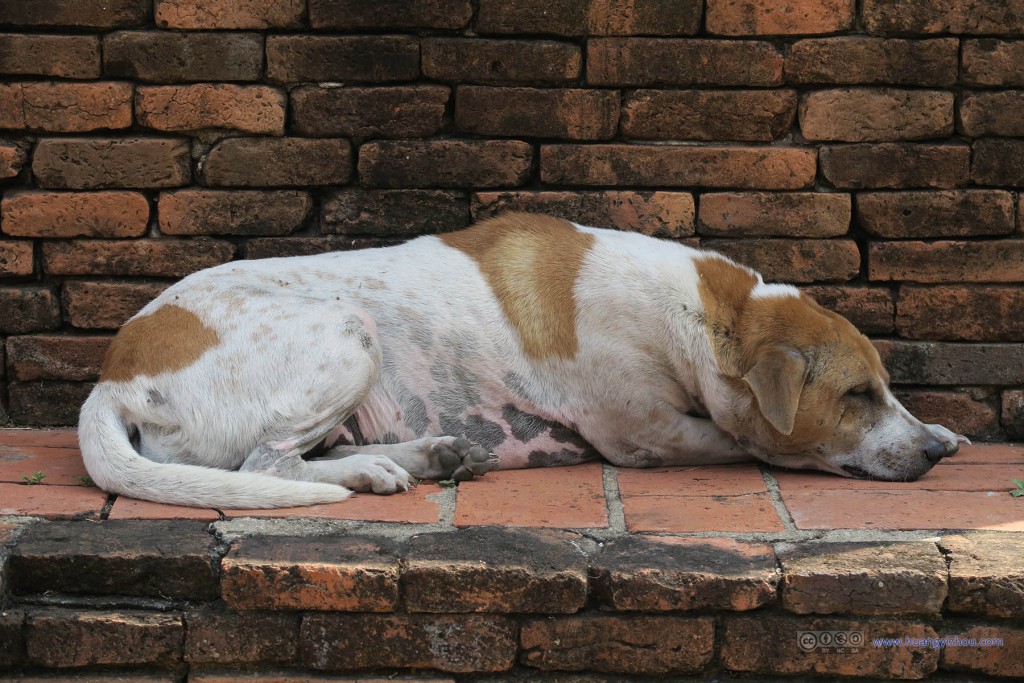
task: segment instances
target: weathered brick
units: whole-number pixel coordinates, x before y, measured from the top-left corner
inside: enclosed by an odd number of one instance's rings
[[[802,97],[799,110],[800,127],[803,136],[809,140],[856,142],[910,140],[943,137],[952,134],[954,94],[950,92],[923,90],[903,90],[891,88],[839,88],[812,92]]]
[[[895,328],[895,295],[890,289],[878,288],[822,285],[818,286],[802,287],[803,291],[817,301],[820,305],[844,316],[861,331],[866,334],[890,334]]]
[[[78,336],[45,335],[41,336],[12,336],[7,339],[6,350],[10,379],[18,381],[51,380],[76,381],[93,381],[98,377],[100,366],[111,338],[104,336]]]
[[[650,35],[688,35],[697,33],[700,27],[702,4],[699,0],[682,0],[678,2],[667,3],[656,0],[638,0],[625,5],[599,0],[567,0],[553,4],[542,0],[481,0],[475,28],[482,33],[542,33],[566,36]]]
[[[987,38],[975,40],[963,40],[960,78],[963,83],[970,86],[995,87],[1024,87],[1024,40],[1006,40]]]
[[[298,610],[385,612],[394,610],[399,596],[399,559],[394,545],[386,540],[354,536],[283,537],[268,536],[247,538],[238,542],[222,561],[222,586],[224,602],[233,609]]]
[[[634,139],[769,141],[783,137],[788,134],[796,115],[797,93],[791,90],[729,90],[638,90],[627,94],[623,105],[621,129],[623,135]]]
[[[256,137],[252,138],[228,138],[218,142],[209,153],[200,170],[199,179],[203,184],[217,186],[251,187],[266,186],[299,186],[345,184],[351,176],[353,163],[350,143],[343,139],[325,139],[313,140],[295,137],[279,138]]]
[[[17,129],[45,132],[86,132],[108,129],[120,129],[129,127],[132,122],[132,85],[127,83],[104,82],[100,83],[24,82],[0,83],[0,128]]]
[[[832,237],[844,235],[848,232],[851,216],[851,197],[847,194],[813,193],[759,193],[705,193],[701,195],[698,230],[701,235],[732,237],[744,236],[753,237],[773,236],[792,237]]]
[[[372,29],[459,29],[465,27],[472,16],[473,8],[470,0],[387,0],[383,3],[379,0],[350,0],[340,3],[333,0],[309,0],[309,24],[315,29],[339,29],[343,30],[367,28]]]
[[[505,211],[518,211],[542,213],[559,217],[581,224],[615,228],[660,237],[679,238],[694,235],[695,206],[692,194],[685,192],[653,192],[621,191],[587,192],[578,191],[548,192],[523,192],[476,192],[470,207],[474,220],[489,218]]]
[[[689,39],[626,38],[608,38],[587,40],[586,80],[591,85],[639,86],[770,86],[782,84],[783,55],[769,42]]]
[[[713,147],[609,144],[605,145],[543,145],[540,154],[541,178],[545,183],[596,186],[632,185],[639,186],[698,186],[719,188],[766,189],[800,189],[812,187],[816,171],[816,153],[813,149],[790,147]]]
[[[186,189],[160,193],[157,208],[161,233],[169,235],[280,235],[291,234],[301,227],[312,208],[312,199],[308,192],[287,190],[213,190]]]
[[[844,36],[831,38],[800,40],[792,46],[786,60],[785,73],[788,82],[805,84],[950,86],[956,83],[958,70],[958,41],[955,37],[924,40],[890,39]]]
[[[979,137],[984,135],[1001,136],[1024,136],[1024,119],[1018,113],[1024,109],[1024,89],[1015,91],[969,92],[963,94],[960,101],[960,110],[961,130],[966,136]]]
[[[867,29],[873,34],[889,33],[1004,34],[1024,31],[1024,6],[1019,0],[900,0],[864,0],[862,10],[863,20]]]
[[[1024,650],[1024,629],[1010,625],[996,625],[990,626],[980,625],[957,629],[945,635],[979,643],[975,646],[946,647],[942,649],[942,660],[941,665],[944,670],[965,671],[1003,677],[1024,677],[1024,658],[1017,655]],[[1001,645],[996,647],[996,638]],[[980,644],[988,639],[987,645]]]
[[[967,391],[945,391],[911,390],[895,390],[894,395],[915,417],[928,424],[939,423],[956,432],[972,439],[991,440],[999,435],[999,416],[992,399],[979,390]]]
[[[860,192],[854,197],[858,224],[871,235],[886,238],[910,238],[957,237],[1012,234],[1014,230],[1014,205],[1011,193],[997,190],[966,190],[962,191],[931,191],[888,193]]]
[[[18,175],[28,158],[27,149],[22,145],[0,142],[0,180],[14,177]]]
[[[581,610],[587,601],[587,558],[578,548],[585,541],[575,534],[550,530],[530,530],[485,527],[418,535],[410,539],[403,562],[402,587],[406,610],[413,612],[449,613],[456,612],[521,613],[571,613]]]
[[[0,204],[3,232],[13,236],[55,238],[86,237],[137,237],[145,233],[149,219],[149,205],[145,196],[136,192],[116,191],[88,193],[31,191],[7,193]]]
[[[363,615],[314,614],[304,617],[300,631],[300,662],[309,668],[340,670],[391,668],[433,669],[442,671],[483,673],[507,670],[513,665],[516,651],[515,623],[506,617],[473,615]]]
[[[1024,384],[1024,344],[965,344],[877,340],[874,344],[890,373],[893,384],[942,385],[1004,385]]]
[[[210,81],[245,81],[258,80],[262,74],[263,38],[257,33],[188,33],[145,31],[124,31],[105,35],[103,43],[103,63],[105,73],[110,76],[153,82]]]
[[[173,613],[156,613],[137,610],[125,610],[114,612],[51,608],[29,611],[26,620],[26,641],[28,658],[34,665],[54,668],[77,667],[93,665],[129,665],[152,664],[167,665],[181,661],[184,632],[181,615]]]
[[[365,186],[388,188],[417,187],[457,188],[469,187],[480,188],[522,185],[529,176],[533,158],[533,148],[525,142],[510,140],[434,140],[421,142],[410,141],[376,142],[365,144],[360,148],[358,165],[360,180]]]
[[[819,676],[838,675],[895,679],[922,679],[937,669],[939,650],[925,646],[872,647],[869,640],[876,638],[933,638],[937,635],[931,626],[901,621],[877,620],[860,620],[759,615],[728,617],[724,620],[720,659],[726,670],[777,675],[811,674]],[[800,632],[836,631],[859,634],[859,652],[820,652],[811,640],[806,649],[801,646]]]
[[[155,18],[158,27],[176,29],[242,29],[297,28],[302,26],[305,9],[305,0],[156,0]]]
[[[825,178],[836,187],[842,189],[866,189],[953,188],[968,184],[970,176],[971,149],[965,145],[894,143],[875,144],[825,145],[819,149],[820,167]]]
[[[194,131],[212,129],[229,129],[252,133],[280,135],[284,132],[286,97],[280,90],[266,86],[240,86],[228,84],[196,84],[180,86],[143,86],[136,89],[135,108],[138,121],[142,126],[162,131]]]
[[[45,188],[65,189],[152,188],[173,187],[187,184],[191,177],[190,147],[187,140],[170,138],[54,138],[40,140],[34,152],[32,169],[39,184]]]
[[[717,251],[760,272],[766,281],[802,283],[821,281],[846,281],[856,276],[860,269],[860,254],[856,244],[853,240],[830,239],[803,239],[791,240],[769,239],[752,239],[732,240],[710,239],[701,241],[702,246]]]
[[[609,139],[615,135],[619,116],[619,95],[617,91],[588,89],[549,89],[475,86],[460,86],[456,91],[455,114],[455,127],[460,132],[482,135],[517,136],[587,140]]]
[[[520,630],[521,662],[528,666],[544,670],[562,670],[636,674],[697,673],[709,663],[713,655],[714,625],[710,617],[588,615],[575,617],[524,621]]]
[[[292,113],[291,126],[298,134],[316,136],[340,135],[360,139],[371,137],[413,138],[428,137],[440,131],[445,124],[445,113],[451,90],[447,87],[431,85],[415,86],[335,88],[311,86],[297,88],[291,92]]]
[[[0,277],[32,275],[34,266],[33,249],[31,241],[15,241],[5,240],[0,242]]]
[[[184,651],[185,660],[191,663],[243,664],[273,664],[294,662],[297,657],[299,634],[299,614],[258,613],[230,611],[213,606],[207,606],[186,613],[187,632]]]
[[[801,35],[831,33],[848,29],[852,26],[855,13],[855,0],[784,0],[780,2],[767,0],[707,0],[706,29],[708,33],[733,36],[754,35]]]
[[[988,282],[1024,282],[1024,240],[1005,240],[916,242],[878,242],[870,244],[869,261],[869,278],[874,281],[884,281],[888,280],[927,283]]]
[[[799,614],[896,615],[924,614],[936,615],[940,613],[947,594],[945,559],[932,541],[891,543],[823,543],[801,544],[778,551],[782,574],[780,594],[783,609]]]
[[[602,603],[618,610],[651,612],[701,609],[744,610],[756,609],[775,602],[777,578],[774,554],[770,546],[740,542],[729,539],[700,539],[665,537],[628,537],[607,543],[592,563],[591,572],[594,588]]]
[[[245,243],[245,258],[252,259],[313,255],[337,251],[342,251],[390,246],[401,242],[403,240],[373,237],[356,237],[329,236],[325,237],[276,237],[248,239]]]
[[[323,201],[320,219],[321,232],[349,235],[374,235],[384,237],[407,237],[454,230],[470,225],[469,203],[464,193],[447,191],[413,190],[366,190],[359,188],[347,188],[331,192]]]
[[[414,37],[393,35],[365,36],[328,36],[297,35],[293,36],[270,36],[267,41],[267,74],[270,79],[285,83],[334,81],[349,82],[383,82],[415,79],[419,73],[419,43]]]
[[[972,147],[971,176],[976,184],[1000,187],[1024,187],[1024,140],[992,138],[983,138],[975,141]]]
[[[81,79],[94,79],[100,77],[100,42],[97,36],[22,34],[2,33],[0,37],[0,73],[11,75],[34,75]]]
[[[167,284],[122,282],[66,282],[64,286],[63,298],[68,321],[74,327],[82,329],[116,329],[167,288]]]
[[[22,663],[24,659],[24,641],[23,628],[25,613],[20,609],[0,610],[0,666],[14,666]]]
[[[1002,408],[1000,419],[1007,438],[1017,441],[1024,441],[1024,390],[1018,389],[1011,389],[1001,392],[1001,404]]]
[[[74,522],[52,522],[31,527],[22,536],[11,557],[12,587],[17,594],[35,594],[49,591],[90,595],[122,595],[175,598],[201,601],[215,599],[219,594],[218,580],[211,558],[216,541],[207,531],[204,523],[185,521],[150,520],[144,521],[128,520],[85,525]]]
[[[19,26],[67,26],[79,29],[87,28],[104,29],[141,25],[147,22],[152,15],[152,3],[148,0],[79,0],[75,2],[67,2],[63,0],[5,0],[0,6],[0,24],[7,24]]]
[[[969,287],[965,286],[915,287],[902,287],[897,302],[896,328],[900,336],[911,339],[958,341],[1024,341],[1024,317],[1018,314],[1024,307],[1024,289],[1007,287]]]
[[[102,241],[84,240],[44,243],[43,248],[44,266],[47,272],[54,275],[110,275],[133,276],[179,277],[231,260],[235,250],[232,244],[222,241],[176,240],[160,239],[141,239],[128,241],[112,240]]]
[[[51,289],[44,287],[27,286],[25,287],[9,287],[0,289],[0,334],[22,334],[53,330],[60,326],[60,308],[59,301]]]
[[[574,44],[547,40],[515,40],[436,37],[423,39],[421,45],[422,72],[427,78],[464,83],[560,83],[577,80],[581,76],[582,60],[580,47]]]
[[[11,419],[15,424],[35,426],[63,426],[76,424],[80,407],[94,386],[90,383],[42,381],[43,382],[12,382],[8,385],[9,413]]]

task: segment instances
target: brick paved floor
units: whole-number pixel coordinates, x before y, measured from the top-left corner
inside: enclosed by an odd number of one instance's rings
[[[110,496],[87,484],[72,430],[0,430],[0,515],[31,515],[49,518],[164,519],[218,520],[245,517],[304,517],[465,527],[491,525],[685,534],[789,535],[821,529],[882,530],[974,529],[1024,531],[1024,498],[1012,498],[1010,478],[1024,479],[1024,445],[995,444],[966,447],[916,483],[860,481],[807,472],[772,470],[755,464],[643,470],[620,469],[596,463],[557,469],[496,472],[451,489],[427,481],[408,493],[387,497],[364,494],[338,504],[266,511],[190,509]],[[38,486],[23,485],[36,471],[44,474]]]

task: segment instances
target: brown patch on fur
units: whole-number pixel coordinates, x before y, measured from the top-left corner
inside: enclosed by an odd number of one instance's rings
[[[220,340],[216,332],[205,326],[199,318],[189,311],[176,305],[165,305],[147,315],[132,319],[122,327],[108,349],[101,368],[100,381],[129,381],[139,375],[153,376],[182,369],[194,363],[206,350],[219,344]]]
[[[704,324],[712,345],[719,367],[729,376],[740,376],[740,360],[737,356],[738,346],[735,342],[735,335],[740,316],[752,290],[757,285],[757,277],[752,271],[717,256],[702,256],[693,261],[699,279],[698,290],[704,311]]]
[[[574,288],[585,257],[595,241],[593,235],[581,232],[567,221],[545,216],[517,213],[510,213],[482,222],[468,229],[439,236],[445,244],[466,254],[475,260],[510,321],[518,331],[526,353],[533,358],[573,358],[578,350],[575,321],[576,307]]]

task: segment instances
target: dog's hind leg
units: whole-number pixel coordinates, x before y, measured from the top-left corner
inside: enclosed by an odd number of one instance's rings
[[[310,461],[310,464],[331,461],[343,463],[354,458],[369,457],[385,457],[418,479],[444,480],[449,479],[460,481],[471,479],[498,468],[498,457],[463,437],[442,436],[424,438],[398,444],[344,445],[333,448],[321,457]]]

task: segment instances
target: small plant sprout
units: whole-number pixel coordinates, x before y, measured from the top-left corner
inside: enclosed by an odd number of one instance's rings
[[[1018,479],[1012,479],[1010,480],[1017,488],[1010,491],[1011,495],[1014,497],[1020,497],[1024,496],[1024,480]]]
[[[29,476],[23,476],[23,481],[25,485],[39,485],[46,476],[44,472],[38,471]]]
[[[87,475],[77,476],[76,478],[82,486],[89,487],[95,486],[95,484],[91,477]]]

